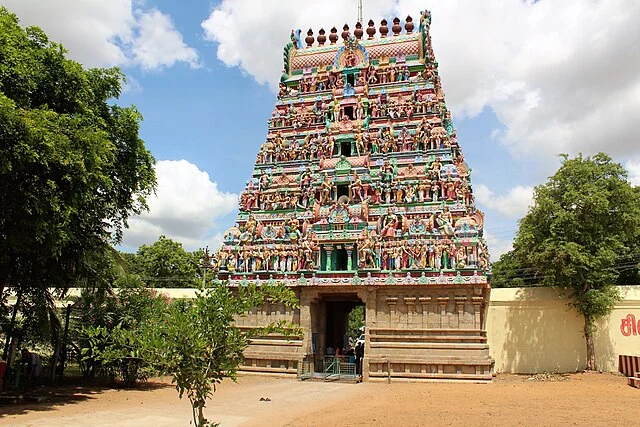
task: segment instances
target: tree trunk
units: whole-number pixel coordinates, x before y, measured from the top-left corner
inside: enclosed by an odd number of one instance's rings
[[[597,369],[596,365],[595,352],[593,337],[593,318],[589,315],[584,315],[585,322],[584,325],[584,332],[586,343],[586,370],[595,370]]]
[[[192,407],[192,414],[195,427],[202,427],[206,425],[206,420],[203,413],[204,403],[203,401],[190,400]]]
[[[199,422],[198,426],[205,426],[205,423],[206,421],[203,414],[203,410],[204,404],[202,403],[201,402],[198,406],[198,422]]]
[[[10,345],[13,338],[14,329],[15,325],[15,321],[19,308],[22,298],[22,289],[20,288],[18,292],[16,302],[13,308],[12,316],[11,318],[9,327],[6,335],[6,339],[3,354],[3,359],[8,361],[10,360],[9,353]]]

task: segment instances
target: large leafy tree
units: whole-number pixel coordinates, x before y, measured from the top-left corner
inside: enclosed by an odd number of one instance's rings
[[[163,235],[151,245],[141,245],[136,254],[123,254],[129,268],[129,272],[139,275],[146,284],[155,287],[188,287],[199,286],[201,281],[200,268],[202,257],[202,251],[187,252],[181,244]]]
[[[154,160],[138,135],[141,116],[135,107],[120,107],[113,102],[120,94],[124,75],[116,68],[83,69],[81,65],[64,57],[66,52],[61,45],[53,42],[37,27],[21,28],[16,16],[4,8],[0,9],[0,302],[4,288],[43,290],[52,287],[63,288],[77,281],[78,277],[96,275],[91,262],[108,250],[110,244],[119,242],[129,215],[145,209],[145,198],[155,187]]]
[[[524,277],[545,285],[554,286],[568,290],[572,298],[572,305],[584,318],[584,331],[587,353],[587,369],[596,369],[593,335],[595,320],[610,313],[620,296],[616,285],[621,276],[620,272],[635,268],[638,263],[638,239],[640,235],[640,193],[629,184],[625,169],[605,154],[601,153],[590,157],[577,156],[573,158],[563,155],[562,165],[546,184],[536,187],[533,204],[526,216],[522,219],[514,243],[514,253],[509,255],[509,259],[501,260],[505,271],[513,273],[513,277]]]
[[[538,283],[538,276],[535,269],[528,264],[526,259],[520,256],[513,250],[511,250],[501,255],[498,261],[493,262],[491,268],[491,286],[494,288],[534,286]]]

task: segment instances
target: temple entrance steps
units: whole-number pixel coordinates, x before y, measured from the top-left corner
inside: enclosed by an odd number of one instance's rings
[[[369,364],[369,381],[383,381],[391,379],[393,381],[419,381],[423,380],[432,381],[490,382],[493,378],[492,371],[493,360],[481,358],[472,358],[440,357],[411,358],[400,355],[396,358],[371,358],[364,362]]]
[[[461,329],[437,328],[413,329],[386,328],[370,328],[369,333],[369,347],[363,363],[368,364],[370,380],[437,381],[460,381],[483,382],[491,381],[494,361],[489,354],[486,332],[478,329]]]
[[[275,333],[265,337],[257,337],[250,340],[249,345],[244,352],[244,361],[239,370],[248,373],[260,373],[291,376],[296,376],[298,372],[298,367],[302,352],[302,339],[299,337],[283,335]]]

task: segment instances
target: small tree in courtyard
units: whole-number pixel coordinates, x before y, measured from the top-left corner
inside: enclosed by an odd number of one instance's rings
[[[564,154],[561,167],[545,184],[535,188],[533,205],[522,220],[514,242],[514,255],[540,283],[569,290],[573,305],[584,317],[584,331],[587,352],[586,369],[596,370],[593,335],[595,320],[609,314],[620,297],[616,284],[621,268],[638,263],[637,244],[640,233],[640,197],[628,181],[625,169],[605,154],[601,153],[591,157],[578,156],[570,159]]]
[[[249,286],[239,288],[236,293],[223,284],[217,284],[200,290],[193,301],[181,301],[174,304],[168,314],[156,324],[150,324],[146,331],[149,348],[146,358],[162,372],[170,375],[181,398],[186,394],[192,406],[192,414],[195,425],[199,427],[213,425],[204,416],[203,410],[207,400],[215,391],[216,386],[226,377],[234,379],[238,368],[243,359],[243,351],[247,346],[251,337],[263,335],[276,331],[294,334],[300,334],[298,327],[286,322],[275,323],[262,328],[244,330],[235,326],[234,320],[268,300],[277,303],[283,303],[288,307],[297,307],[297,300],[293,291],[285,286]]]

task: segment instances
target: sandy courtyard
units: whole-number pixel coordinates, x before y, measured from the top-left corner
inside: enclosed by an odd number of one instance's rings
[[[609,374],[585,373],[563,377],[561,381],[528,380],[526,376],[499,376],[490,384],[406,383],[374,383],[352,384],[314,382],[268,377],[242,376],[236,384],[227,381],[221,385],[206,409],[206,415],[224,426],[334,426],[367,425],[412,426],[437,425],[638,425],[637,404],[640,400],[640,391],[627,386],[624,377]],[[0,406],[0,425],[17,426],[173,426],[188,425],[191,418],[188,401],[178,399],[176,390],[164,383],[147,384],[145,390],[85,389],[71,389],[39,404]],[[263,397],[272,400],[261,401]]]

